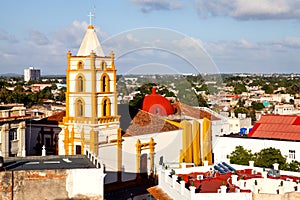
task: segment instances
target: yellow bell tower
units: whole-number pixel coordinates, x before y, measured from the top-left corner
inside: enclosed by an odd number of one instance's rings
[[[73,55],[70,51],[67,54],[67,68],[66,73],[67,81],[66,104],[66,115],[63,120],[62,124],[62,130],[59,136],[59,154],[66,155],[83,154],[87,149],[98,156],[99,150],[99,145],[107,143],[111,141],[116,141],[119,127],[119,118],[117,108],[116,73],[114,62],[114,54],[112,51],[109,56],[105,56],[90,19],[90,24],[86,32],[79,49],[77,55]]]

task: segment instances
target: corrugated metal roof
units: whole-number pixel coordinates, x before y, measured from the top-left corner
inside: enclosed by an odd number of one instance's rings
[[[248,136],[253,137],[263,138],[276,139],[299,141],[300,141],[300,116],[275,115],[262,115],[261,119],[255,124],[252,130],[248,135]]]

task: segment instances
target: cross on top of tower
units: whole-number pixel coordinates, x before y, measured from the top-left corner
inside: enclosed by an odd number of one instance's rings
[[[89,25],[92,25],[92,17],[96,16],[94,14],[90,12],[88,16],[89,16],[89,21],[90,19]]]

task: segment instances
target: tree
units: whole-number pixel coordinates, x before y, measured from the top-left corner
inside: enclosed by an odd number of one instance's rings
[[[244,84],[236,84],[234,87],[234,93],[239,94],[240,94],[247,91],[247,90]]]
[[[254,155],[251,152],[251,150],[247,150],[243,148],[245,147],[240,146],[236,146],[235,150],[229,155],[230,163],[235,164],[244,165],[248,165],[250,160],[252,160],[254,159]]]
[[[206,101],[200,93],[199,95],[197,95],[199,107],[208,107],[208,105]]]
[[[279,149],[276,149],[271,147],[269,148],[263,149],[258,153],[255,154],[255,166],[259,167],[272,168],[274,163],[278,163],[281,169],[283,167],[286,162],[286,158],[283,157]]]
[[[251,120],[252,122],[256,122],[257,121],[256,114],[255,110],[251,110],[250,113]]]
[[[259,111],[263,109],[264,107],[263,103],[253,101],[252,103],[252,107],[254,111],[255,110]]]
[[[142,85],[143,86],[137,88],[135,91],[139,91],[139,93],[135,95],[133,99],[129,102],[129,105],[133,107],[141,108],[143,99],[145,95],[149,94],[151,93],[151,89],[155,86],[158,86],[154,83],[149,83]]]
[[[243,114],[247,114],[245,115],[249,116],[249,110],[247,108],[243,107],[238,107],[234,109],[235,116],[236,116],[237,118],[239,113]]]
[[[289,163],[285,163],[281,169],[284,170],[289,171],[300,172],[300,162],[293,160]]]
[[[274,88],[272,85],[266,84],[262,86],[262,90],[265,90],[265,93],[268,94],[273,94]]]

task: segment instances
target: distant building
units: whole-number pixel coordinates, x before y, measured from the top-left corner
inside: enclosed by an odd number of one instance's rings
[[[294,105],[288,104],[278,104],[280,105],[275,105],[274,112],[274,114],[285,115],[290,115],[297,114],[297,110],[294,109]]]
[[[27,68],[29,69],[24,69],[24,81],[36,80],[40,80],[41,74],[40,69],[35,69],[32,67]]]
[[[229,154],[234,151],[236,146],[241,146],[254,152],[258,152],[263,149],[272,147],[280,150],[283,156],[287,157],[287,162],[291,162],[293,160],[299,161],[300,159],[300,118],[299,116],[283,115],[262,115],[259,121],[255,124],[251,130],[246,136],[234,135],[230,135],[218,137],[218,138],[214,144],[214,161],[219,162],[226,159]]]
[[[1,105],[0,108],[0,126],[1,124],[0,133],[1,134],[0,141],[0,149],[2,157],[17,156],[22,156],[23,152],[23,150],[25,150],[25,119],[29,118],[31,116],[26,116],[25,112],[26,108],[21,104],[13,104],[9,105]]]

